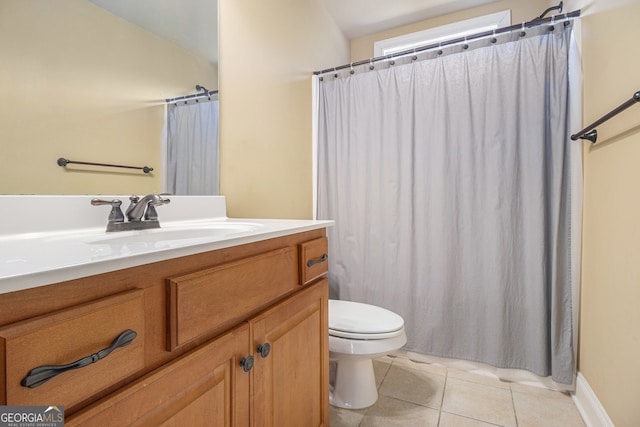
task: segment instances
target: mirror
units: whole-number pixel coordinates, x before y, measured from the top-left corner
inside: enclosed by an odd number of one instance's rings
[[[0,93],[3,99],[0,109],[0,151],[3,162],[0,171],[0,194],[142,194],[164,192],[165,186],[163,172],[166,99],[193,94],[198,83],[210,90],[217,90],[217,0],[85,0],[0,0],[0,52],[3,59],[0,68]],[[58,166],[57,159],[62,157],[74,161],[153,167],[154,171],[146,174],[138,170],[76,165]]]

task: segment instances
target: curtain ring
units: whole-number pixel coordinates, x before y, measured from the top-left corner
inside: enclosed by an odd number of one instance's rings
[[[370,58],[369,63],[370,64],[369,68],[370,70],[374,70],[375,68],[373,64],[373,62],[372,58]]]
[[[355,74],[355,72],[353,68],[353,63],[350,63],[350,73],[351,75]]]
[[[337,71],[335,66],[334,68],[334,78],[336,78],[337,80],[338,76]]]
[[[495,27],[493,30],[493,35],[490,41],[492,41],[490,42],[494,44],[498,41],[497,40],[495,32]]]
[[[443,52],[441,48],[441,43],[439,43],[438,48],[437,55],[442,55],[443,53]]]
[[[412,60],[415,61],[417,60],[416,49],[414,46]]]
[[[524,37],[526,35],[525,28],[525,23],[523,20],[522,25],[521,31],[519,35],[520,37]]]
[[[467,43],[467,36],[465,36],[464,39],[463,49],[465,50],[469,48],[469,45]]]

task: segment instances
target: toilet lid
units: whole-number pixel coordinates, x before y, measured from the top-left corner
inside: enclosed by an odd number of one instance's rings
[[[348,301],[336,300],[329,300],[329,334],[335,336],[341,336],[346,338],[375,339],[385,338],[395,336],[402,331],[404,324],[403,318],[392,311],[372,305]]]

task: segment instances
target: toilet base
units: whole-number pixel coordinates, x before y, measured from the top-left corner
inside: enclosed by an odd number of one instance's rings
[[[332,388],[329,401],[331,405],[342,408],[353,409],[360,409],[368,407],[374,404],[378,398],[378,394],[375,379],[372,360],[370,357],[345,357],[334,359],[336,362],[336,368],[335,383]]]

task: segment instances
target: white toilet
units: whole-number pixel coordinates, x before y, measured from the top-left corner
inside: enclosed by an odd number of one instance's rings
[[[339,407],[351,409],[361,409],[372,405],[377,401],[378,395],[375,380],[372,360],[402,347],[407,342],[403,318],[392,311],[376,306],[354,302],[338,300],[329,300],[329,348],[331,361],[336,363],[335,380],[331,387],[330,404]]]

